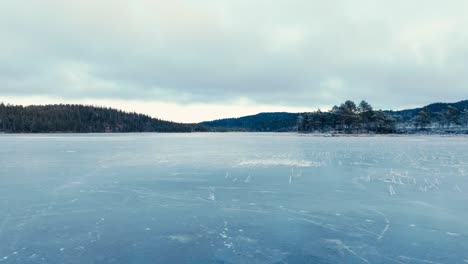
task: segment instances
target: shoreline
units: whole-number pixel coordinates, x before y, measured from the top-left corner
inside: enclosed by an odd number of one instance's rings
[[[366,133],[345,134],[319,133],[309,133],[287,132],[262,132],[236,131],[222,132],[210,131],[208,132],[88,132],[53,132],[31,133],[4,133],[0,132],[0,136],[48,136],[46,135],[54,136],[61,135],[68,136],[79,135],[83,136],[90,135],[98,135],[102,136],[111,135],[115,136],[117,135],[121,136],[130,135],[150,135],[154,134],[165,135],[192,135],[213,134],[218,135],[235,134],[244,135],[248,134],[267,135],[291,135],[303,137],[312,137],[335,138],[341,138],[348,137],[353,138],[382,137],[421,137],[425,136],[444,137],[467,137],[468,133],[388,133],[384,134]]]

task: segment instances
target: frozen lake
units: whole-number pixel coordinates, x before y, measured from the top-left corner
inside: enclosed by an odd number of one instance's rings
[[[6,135],[0,135],[0,263],[123,263],[402,263],[407,264],[468,263],[468,137],[416,136],[394,137],[320,137],[293,134],[207,133],[199,134]]]

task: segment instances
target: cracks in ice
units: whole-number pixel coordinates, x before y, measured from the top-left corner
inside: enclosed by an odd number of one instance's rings
[[[382,240],[385,234],[388,230],[390,227],[390,222],[386,215],[378,210],[376,209],[374,209],[374,211],[383,217],[385,221],[385,226],[380,233],[377,238],[377,240]]]
[[[335,246],[339,252],[346,252],[354,256],[360,260],[365,263],[370,263],[367,259],[358,254],[349,246],[338,239],[326,239],[325,242],[329,244],[331,244]]]

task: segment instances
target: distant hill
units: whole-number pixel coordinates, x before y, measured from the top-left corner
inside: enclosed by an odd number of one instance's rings
[[[201,124],[210,128],[211,130],[220,132],[223,131],[242,131],[265,132],[279,132],[294,131],[297,125],[297,121],[300,114],[298,113],[275,112],[273,113],[261,113],[254,115],[246,116],[238,118],[233,118],[221,119],[212,121],[202,122]]]
[[[207,131],[207,128],[198,124],[183,124],[152,118],[146,115],[134,113],[129,113],[114,109],[108,108],[78,105],[58,105],[28,106],[6,105],[2,103],[0,106],[0,132],[11,133],[38,133],[61,132],[92,133],[90,132],[180,132]]]
[[[82,133],[101,132],[213,132],[237,131],[256,132],[290,132],[294,131],[305,132],[350,133],[411,133],[419,131],[438,133],[463,133],[468,132],[468,100],[452,103],[435,103],[419,108],[394,111],[390,110],[383,111],[372,109],[371,105],[364,101],[357,105],[349,100],[327,112],[292,113],[282,112],[261,113],[237,118],[230,118],[191,124],[178,123],[157,119],[143,114],[131,113],[109,108],[79,105],[68,105],[62,104],[54,105],[32,106],[6,105],[0,102],[0,132],[7,133],[43,133],[66,132]]]
[[[265,132],[318,131],[326,132],[335,131],[360,131],[356,128],[368,127],[374,125],[381,126],[375,131],[385,131],[388,133],[396,132],[398,126],[400,134],[405,131],[401,128],[411,126],[416,129],[420,125],[417,121],[417,116],[423,109],[427,109],[430,114],[428,124],[424,125],[428,127],[432,124],[443,127],[448,125],[444,121],[444,115],[449,106],[454,107],[460,112],[459,120],[461,123],[466,122],[466,115],[468,108],[468,100],[464,100],[456,103],[435,103],[422,107],[418,108],[394,111],[390,110],[380,111],[371,110],[375,115],[367,117],[367,124],[362,124],[362,117],[366,118],[365,114],[360,117],[358,106],[353,106],[356,108],[349,113],[340,113],[338,105],[328,112],[292,113],[283,112],[269,113],[264,113],[236,118],[230,118],[211,121],[207,121],[200,123],[214,131],[240,131]],[[382,127],[376,120],[372,121],[372,118],[377,119],[381,123],[384,121],[393,123],[394,128],[388,127]],[[355,114],[356,120],[349,120]],[[393,121],[388,118],[393,118]]]
[[[433,114],[441,113],[442,112],[447,109],[448,105],[456,108],[461,112],[462,112],[467,109],[468,109],[468,100],[464,100],[454,103],[440,103],[442,102],[434,103],[430,104],[424,107],[416,108],[412,109],[408,109],[396,111],[388,110],[384,112],[386,112],[396,117],[398,121],[403,122],[408,122],[416,116],[423,108],[427,108]]]

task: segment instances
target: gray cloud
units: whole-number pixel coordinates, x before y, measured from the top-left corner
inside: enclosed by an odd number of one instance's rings
[[[449,101],[468,98],[466,62],[468,58],[468,20],[464,11],[468,9],[468,4],[465,0],[441,1],[432,0],[396,1],[354,0],[322,1],[245,1],[179,1],[146,0],[138,1],[108,0],[95,1],[23,0],[4,0],[0,5],[0,94],[17,96],[28,95],[56,96],[66,98],[107,98],[168,101],[186,103],[217,103],[246,98],[259,103],[298,106],[310,106],[334,104],[349,98],[356,100],[364,98],[381,108],[396,108],[412,104],[422,104],[434,101]]]

